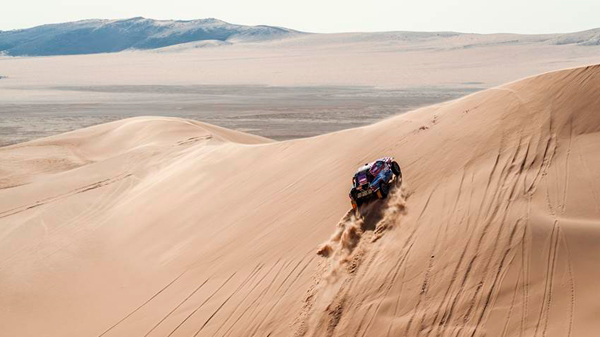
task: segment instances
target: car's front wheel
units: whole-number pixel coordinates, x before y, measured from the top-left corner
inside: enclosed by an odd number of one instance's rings
[[[377,191],[377,195],[379,199],[383,199],[387,197],[389,193],[389,187],[388,183],[386,183],[382,182],[381,184],[380,182],[379,190]]]
[[[361,199],[359,198],[358,197],[358,191],[353,188],[351,191],[350,195],[353,207],[354,208],[359,206],[363,203]]]

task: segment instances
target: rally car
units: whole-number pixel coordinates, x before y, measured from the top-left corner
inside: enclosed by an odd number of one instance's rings
[[[362,203],[375,196],[380,199],[386,198],[389,192],[390,185],[395,178],[401,181],[402,176],[399,164],[391,157],[384,157],[373,162],[365,164],[357,170],[352,179],[352,188],[349,195],[352,203],[352,207],[355,211]]]

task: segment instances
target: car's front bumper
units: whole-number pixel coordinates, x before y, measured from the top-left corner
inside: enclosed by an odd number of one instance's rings
[[[361,191],[357,191],[357,195],[356,193],[357,198],[364,198],[370,196],[376,192],[375,190],[370,188],[371,189]]]

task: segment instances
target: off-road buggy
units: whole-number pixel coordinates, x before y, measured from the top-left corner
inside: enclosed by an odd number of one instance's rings
[[[385,157],[362,166],[357,170],[352,179],[352,188],[349,195],[351,200],[352,206],[355,210],[362,204],[375,196],[379,199],[383,199],[387,197],[390,189],[390,184],[396,179],[401,183],[402,175],[399,164],[391,157]]]

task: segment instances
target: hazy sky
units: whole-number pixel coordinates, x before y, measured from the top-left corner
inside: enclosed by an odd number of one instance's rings
[[[305,31],[317,32],[379,31],[398,30],[423,31],[452,31],[486,33],[499,32],[532,33],[570,32],[600,27],[600,0],[410,0],[362,0],[213,0],[209,1],[195,0],[34,0],[2,0],[0,15],[0,30],[23,28],[44,24],[92,18],[106,18],[113,19],[140,16],[158,19],[193,19],[213,17],[233,23],[254,25],[261,24],[282,26]]]

